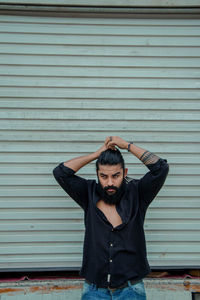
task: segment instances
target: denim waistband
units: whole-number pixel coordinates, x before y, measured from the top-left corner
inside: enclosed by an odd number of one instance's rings
[[[90,285],[92,285],[97,288],[101,288],[110,290],[114,291],[112,290],[122,289],[128,287],[128,286],[136,284],[142,282],[142,279],[136,280],[129,280],[122,284],[122,285],[115,287],[110,286],[106,287],[103,287],[92,283],[86,279],[85,282]]]

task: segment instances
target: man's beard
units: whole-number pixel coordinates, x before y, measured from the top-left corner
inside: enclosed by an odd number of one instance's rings
[[[97,188],[97,192],[98,194],[105,203],[110,204],[115,204],[119,203],[123,196],[125,192],[126,188],[126,183],[124,179],[123,179],[122,183],[119,188],[115,186],[107,186],[103,188],[100,182],[101,181],[98,181]],[[115,193],[109,195],[107,192],[108,189],[112,189],[115,190]]]

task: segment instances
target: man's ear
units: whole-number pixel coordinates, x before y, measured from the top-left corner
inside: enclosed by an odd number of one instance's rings
[[[128,168],[125,168],[124,171],[124,179],[126,177],[128,172]]]

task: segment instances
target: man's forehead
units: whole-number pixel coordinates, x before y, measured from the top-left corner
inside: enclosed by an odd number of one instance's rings
[[[99,172],[102,173],[106,174],[107,173],[113,173],[122,172],[123,170],[122,166],[120,165],[122,164],[110,165],[103,165],[99,164]]]

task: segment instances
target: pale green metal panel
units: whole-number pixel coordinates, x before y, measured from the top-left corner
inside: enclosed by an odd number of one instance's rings
[[[199,199],[200,159],[199,131],[200,109],[200,53],[199,32],[200,20],[136,19],[83,18],[75,17],[56,18],[52,17],[10,16],[1,15],[0,20],[0,155],[0,232],[1,236],[0,255],[0,269],[27,268],[79,268],[81,264],[83,239],[84,235],[83,212],[59,187],[52,176],[52,169],[61,161],[96,150],[107,135],[119,135],[168,159],[170,166],[170,173],[164,187],[150,207],[145,222],[148,257],[152,266],[163,267],[199,267],[200,245],[199,241],[200,231],[200,203]],[[130,175],[139,178],[147,171],[136,158],[124,151],[124,156]],[[95,166],[93,162],[78,173],[87,178],[95,178]]]
[[[185,7],[200,6],[199,1],[197,0],[164,0],[140,0],[140,3],[136,0],[54,0],[50,2],[49,0],[33,0],[29,1],[25,0],[9,0],[3,1],[1,0],[1,2],[6,3],[16,4],[43,5],[64,5],[85,6],[91,5],[94,6],[103,6],[124,7],[122,6],[129,7],[159,7],[159,6],[163,7],[178,6]]]

